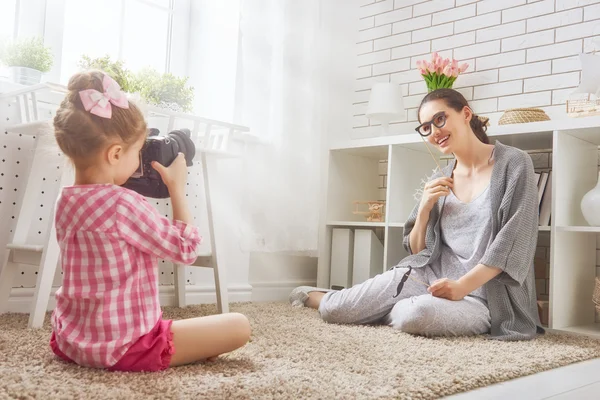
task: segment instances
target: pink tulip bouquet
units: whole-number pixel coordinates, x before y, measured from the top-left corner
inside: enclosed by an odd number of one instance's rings
[[[453,59],[443,59],[437,52],[433,52],[431,62],[424,60],[417,61],[417,66],[426,83],[429,92],[441,88],[451,88],[458,75],[466,71],[468,64],[464,63],[459,66],[457,60]]]

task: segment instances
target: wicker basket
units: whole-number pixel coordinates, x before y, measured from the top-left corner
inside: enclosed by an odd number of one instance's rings
[[[499,120],[498,124],[501,125],[533,122],[550,120],[549,116],[541,109],[535,108],[516,108],[514,109],[507,109],[504,113]]]
[[[592,298],[592,300],[595,305],[596,310],[600,313],[600,278],[596,277],[595,280],[595,286]]]

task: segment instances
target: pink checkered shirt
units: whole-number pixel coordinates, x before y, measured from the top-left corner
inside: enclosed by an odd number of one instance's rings
[[[196,259],[201,239],[197,228],[178,221],[173,222],[163,216],[142,196],[130,190],[114,185],[107,184],[65,187],[57,201],[55,218],[58,243],[60,247],[60,261],[63,273],[63,283],[56,293],[56,307],[52,316],[52,324],[58,347],[66,355],[80,365],[100,368],[114,366],[137,339],[151,331],[162,316],[159,302],[158,279],[158,259],[165,259],[182,264],[190,264]]]

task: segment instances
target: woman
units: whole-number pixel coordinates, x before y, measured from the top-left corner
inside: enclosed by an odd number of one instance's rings
[[[492,339],[513,340],[531,339],[543,332],[537,310],[533,265],[538,233],[538,196],[532,161],[524,151],[500,143],[490,144],[482,121],[475,115],[462,95],[453,89],[438,89],[425,96],[418,110],[419,124],[417,131],[444,154],[454,154],[455,160],[434,175],[425,186],[420,200],[406,222],[404,230],[404,246],[410,255],[388,271],[353,287],[337,291],[308,287],[295,288],[290,295],[291,304],[318,309],[323,319],[328,322],[351,324],[383,323],[405,332],[429,336],[475,335],[489,333]]]

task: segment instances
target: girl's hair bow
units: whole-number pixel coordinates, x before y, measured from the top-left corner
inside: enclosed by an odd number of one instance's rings
[[[125,109],[129,109],[129,103],[125,95],[120,89],[120,87],[116,81],[109,76],[105,74],[103,80],[103,93],[100,92],[94,89],[87,89],[79,92],[80,97],[85,110],[100,117],[110,119],[112,116],[112,105]]]

